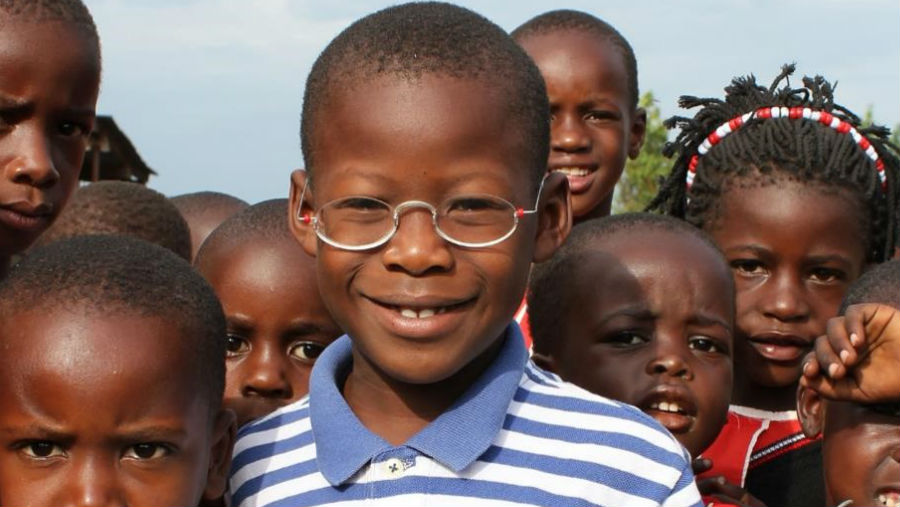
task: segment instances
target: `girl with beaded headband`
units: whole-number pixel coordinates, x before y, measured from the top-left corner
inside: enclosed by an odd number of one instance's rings
[[[900,175],[899,149],[888,142],[889,130],[878,126],[863,127],[858,116],[834,102],[834,87],[821,76],[803,78],[802,87],[792,88],[788,79],[795,67],[787,64],[769,87],[760,86],[752,75],[733,79],[723,99],[682,96],[681,108],[700,108],[692,118],[672,117],[666,126],[681,128],[677,138],[663,150],[668,157],[677,156],[672,170],[648,208],[681,218],[710,233],[730,262],[736,282],[735,377],[731,412],[719,438],[702,456],[712,461],[712,469],[698,476],[701,492],[721,493],[719,476],[746,489],[768,505],[825,505],[819,443],[805,438],[796,417],[795,397],[802,361],[817,336],[824,334],[827,320],[836,315],[845,290],[868,265],[889,259],[897,246]]]

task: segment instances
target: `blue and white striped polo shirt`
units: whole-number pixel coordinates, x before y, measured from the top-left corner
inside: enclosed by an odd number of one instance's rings
[[[361,425],[339,392],[351,364],[351,340],[346,336],[331,344],[318,359],[312,373],[309,396],[241,429],[235,448],[230,485],[232,507],[323,505],[327,504],[405,506],[510,506],[514,505],[569,506],[701,506],[686,451],[658,423],[635,408],[588,393],[539,369],[530,362],[517,325],[511,325],[498,358],[451,408],[401,446],[393,446]]]

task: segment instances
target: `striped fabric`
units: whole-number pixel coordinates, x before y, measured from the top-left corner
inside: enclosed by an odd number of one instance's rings
[[[529,360],[517,326],[511,324],[501,353],[479,380],[450,409],[402,446],[393,446],[364,428],[341,397],[339,388],[349,370],[351,345],[347,336],[330,345],[316,363],[312,376],[309,396],[243,428],[236,443],[230,485],[230,504],[235,507],[324,505],[447,506],[510,506],[514,505],[571,506],[701,506],[685,450],[658,423],[635,408],[588,393],[537,368]]]

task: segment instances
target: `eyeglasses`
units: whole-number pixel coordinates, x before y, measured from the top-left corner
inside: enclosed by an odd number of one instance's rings
[[[306,185],[301,195],[297,216],[300,221],[312,225],[319,239],[336,248],[352,251],[361,251],[380,247],[389,241],[398,230],[401,215],[407,211],[422,207],[431,213],[433,225],[437,234],[449,243],[466,248],[483,248],[495,245],[507,239],[516,231],[519,220],[525,216],[536,213],[543,184],[542,180],[534,208],[526,210],[496,196],[479,194],[457,196],[448,199],[436,207],[427,202],[416,200],[407,201],[394,206],[375,198],[364,196],[351,196],[330,201],[318,209],[312,216],[300,213],[306,190]]]

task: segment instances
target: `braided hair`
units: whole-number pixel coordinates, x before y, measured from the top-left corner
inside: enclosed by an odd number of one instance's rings
[[[720,209],[718,200],[728,184],[738,177],[750,184],[767,185],[788,179],[815,185],[849,190],[857,196],[866,219],[863,230],[867,232],[867,261],[880,262],[890,258],[897,243],[900,187],[900,148],[888,142],[890,131],[882,126],[862,126],[858,116],[833,101],[834,86],[820,76],[802,78],[802,88],[791,88],[789,78],[795,69],[795,65],[786,65],[768,88],[758,85],[753,75],[735,78],[725,90],[725,100],[682,96],[678,104],[683,108],[702,108],[691,118],[676,116],[665,121],[668,128],[680,127],[676,140],[667,144],[662,153],[669,157],[677,156],[672,170],[647,208],[684,219],[698,227],[710,226]],[[814,114],[814,119],[800,119],[792,112],[789,118],[756,114],[762,109],[772,107]],[[875,162],[865,148],[870,145],[880,162]],[[861,134],[861,140],[854,139],[848,129]],[[742,123],[727,125],[742,118]]]

